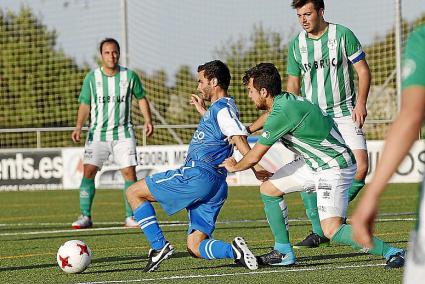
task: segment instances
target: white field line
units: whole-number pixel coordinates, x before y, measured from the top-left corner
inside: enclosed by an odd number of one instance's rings
[[[4,233],[0,233],[0,237],[3,236],[9,236],[32,235],[52,234],[65,233],[78,233],[83,232],[104,231],[119,230],[136,229],[122,226],[116,226],[114,227],[89,228],[87,229],[74,229],[52,230],[36,231],[24,232]],[[215,224],[228,224],[251,223],[267,223],[267,220],[234,220],[232,221],[219,221]],[[52,225],[69,225],[69,223],[21,223],[17,224],[0,224],[0,227],[5,225],[10,226],[35,226],[43,224],[45,226],[49,224]],[[160,225],[162,227],[168,227],[187,226],[189,221],[174,221],[172,222],[161,222]],[[380,222],[407,221],[416,221],[416,218],[380,218],[375,221]],[[289,222],[291,223],[300,222],[304,222],[309,221],[306,219],[290,219]],[[115,222],[108,223],[104,222],[106,224],[115,224]]]
[[[150,281],[173,280],[186,279],[193,278],[191,279],[202,278],[213,278],[234,276],[245,275],[255,275],[277,273],[299,272],[338,269],[340,270],[356,268],[375,267],[382,266],[386,264],[378,263],[380,264],[351,265],[346,266],[326,267],[300,268],[260,271],[243,272],[235,273],[214,274],[198,275],[185,275],[165,277],[153,278],[138,279],[128,280],[112,280],[108,281],[86,282],[81,282],[77,284],[98,284],[121,283],[147,282]]]

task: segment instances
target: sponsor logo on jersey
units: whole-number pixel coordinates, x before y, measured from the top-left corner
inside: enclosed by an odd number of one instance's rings
[[[336,39],[329,39],[327,43],[327,45],[329,49],[334,50],[337,48],[337,43]]]

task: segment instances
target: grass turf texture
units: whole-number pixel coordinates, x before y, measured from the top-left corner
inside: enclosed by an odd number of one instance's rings
[[[138,228],[123,229],[124,207],[121,190],[98,190],[94,203],[93,214],[94,230],[71,230],[70,225],[78,215],[78,191],[61,191],[13,192],[0,192],[0,283],[70,283],[123,281],[119,283],[148,282],[189,283],[384,283],[401,283],[403,269],[387,271],[383,267],[384,259],[355,251],[350,248],[333,244],[329,247],[305,250],[296,250],[297,265],[289,268],[273,267],[263,267],[253,272],[236,265],[230,260],[218,260],[210,261],[191,258],[186,251],[186,212],[182,212],[170,217],[166,216],[160,207],[155,205],[159,221],[168,240],[175,246],[177,253],[170,259],[163,262],[159,270],[153,273],[143,273],[141,269],[145,266],[149,245]],[[266,222],[257,187],[234,187],[229,189],[229,197],[220,214],[214,238],[230,242],[234,237],[239,235],[244,237],[255,254],[267,253],[273,245],[273,237]],[[406,248],[409,234],[414,225],[418,184],[397,184],[390,185],[381,202],[379,221],[376,225],[376,235],[395,246]],[[56,262],[56,253],[61,244],[70,239],[78,239],[87,243],[92,250],[92,263],[84,273],[71,275],[61,271]],[[286,197],[289,210],[291,243],[295,243],[303,239],[310,230],[299,194],[292,194]],[[355,201],[350,204],[349,214],[353,208]]]

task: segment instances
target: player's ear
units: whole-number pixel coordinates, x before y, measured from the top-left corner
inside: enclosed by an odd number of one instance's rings
[[[266,88],[261,88],[260,91],[260,96],[264,98],[266,98],[268,94],[268,90],[267,92]]]
[[[212,78],[211,80],[211,84],[213,87],[217,86],[218,82],[217,78]]]

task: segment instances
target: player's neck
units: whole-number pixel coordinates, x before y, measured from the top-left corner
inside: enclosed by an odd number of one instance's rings
[[[323,20],[319,24],[317,30],[313,31],[309,33],[308,34],[308,38],[314,39],[318,39],[327,31],[329,24],[329,23]]]
[[[119,68],[118,64],[115,68],[110,68],[103,66],[101,68],[102,72],[106,75],[109,76],[113,76],[118,72]]]
[[[227,97],[227,92],[223,90],[221,90],[217,91],[214,95],[212,95],[211,99],[211,103],[213,103],[218,100],[224,97]]]

